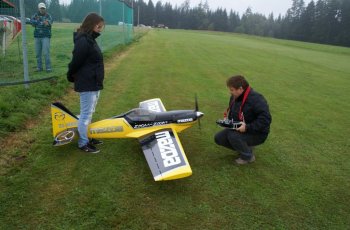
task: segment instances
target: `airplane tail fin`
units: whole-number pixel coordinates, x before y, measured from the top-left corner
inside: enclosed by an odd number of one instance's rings
[[[54,141],[53,144],[54,146],[58,146],[70,143],[73,139],[77,130],[78,122],[78,117],[68,110],[64,105],[59,102],[56,102],[51,104],[51,111],[52,125]]]

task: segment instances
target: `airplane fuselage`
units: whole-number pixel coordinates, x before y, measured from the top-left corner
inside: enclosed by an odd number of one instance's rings
[[[90,124],[88,130],[88,136],[91,138],[138,138],[143,136],[149,133],[166,128],[174,128],[178,133],[192,126],[197,121],[198,117],[202,116],[202,113],[191,110],[178,110],[156,113],[149,113],[145,110],[133,110],[125,114],[96,122]]]

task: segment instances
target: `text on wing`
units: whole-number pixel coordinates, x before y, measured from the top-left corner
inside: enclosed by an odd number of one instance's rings
[[[169,131],[162,131],[164,132],[159,132],[155,134],[160,152],[163,160],[164,167],[168,167],[176,165],[181,163],[181,159],[180,158],[177,150],[170,135]]]

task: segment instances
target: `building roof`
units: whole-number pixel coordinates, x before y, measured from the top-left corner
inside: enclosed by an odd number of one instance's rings
[[[0,0],[0,8],[15,8],[15,5],[9,1],[7,0]]]

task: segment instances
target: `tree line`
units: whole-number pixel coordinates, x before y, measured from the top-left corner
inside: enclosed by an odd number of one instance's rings
[[[201,2],[197,7],[190,8],[190,0],[186,0],[179,6],[174,7],[169,3],[162,4],[159,0],[155,5],[149,0],[147,4],[140,0],[134,4],[134,22],[138,22],[136,12],[140,9],[139,23],[155,26],[162,23],[170,28],[201,30],[207,30],[231,32],[242,33],[261,36],[266,36],[278,38],[346,46],[350,47],[350,0],[324,0],[312,1],[306,6],[304,0],[291,0],[292,5],[284,15],[278,15],[276,18],[272,13],[266,16],[260,13],[255,13],[249,8],[240,16],[238,12],[232,10],[228,11],[222,8],[211,11],[207,1]]]
[[[120,11],[114,10],[111,6],[117,2],[124,2],[134,9],[133,20],[134,25],[142,24],[155,27],[161,24],[170,28],[198,30],[206,30],[232,32],[287,39],[346,46],[350,47],[350,0],[313,0],[306,5],[304,0],[291,0],[292,5],[285,14],[276,16],[272,13],[267,16],[260,13],[254,13],[249,7],[240,17],[239,13],[233,10],[228,11],[222,7],[215,10],[211,10],[207,1],[202,2],[194,7],[190,7],[190,0],[186,0],[179,6],[173,6],[169,3],[163,3],[159,1],[154,4],[151,0],[147,2],[140,0],[135,1],[129,0],[120,1],[116,0],[102,0],[102,14],[107,23],[115,24],[127,16],[121,15]],[[45,0],[48,6],[48,10],[56,21],[60,21],[81,22],[86,14],[93,11],[99,12],[100,0],[72,0],[70,4],[66,5],[60,5],[58,0]],[[25,0],[26,15],[35,13],[40,0]],[[18,5],[18,0],[14,0],[13,2]],[[118,16],[118,20],[114,19]]]

